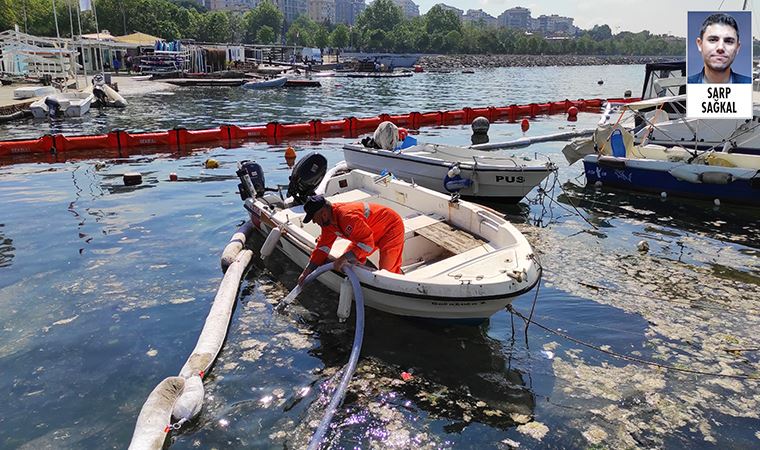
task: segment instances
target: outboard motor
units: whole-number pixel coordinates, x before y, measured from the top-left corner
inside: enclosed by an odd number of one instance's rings
[[[101,87],[96,85],[93,89],[93,94],[95,97],[97,102],[97,106],[107,106],[108,98],[106,93]]]
[[[254,161],[244,160],[239,163],[239,169],[235,172],[241,181],[241,182],[238,186],[241,198],[243,200],[254,196],[259,197],[265,193],[265,181],[263,168],[259,164]]]
[[[327,160],[323,155],[313,152],[308,155],[297,162],[292,171],[288,188],[288,196],[292,196],[297,204],[303,204],[308,196],[314,195],[314,191],[319,185],[326,173],[327,169]]]
[[[49,96],[46,97],[44,102],[48,108],[49,116],[53,117],[59,115],[61,111],[60,112],[61,104],[55,97]]]

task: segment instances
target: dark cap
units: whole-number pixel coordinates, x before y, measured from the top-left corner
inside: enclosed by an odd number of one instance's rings
[[[323,195],[312,195],[314,196],[309,196],[304,204],[304,210],[306,214],[304,221],[304,223],[308,223],[312,221],[314,215],[322,208],[326,206],[327,202]]]

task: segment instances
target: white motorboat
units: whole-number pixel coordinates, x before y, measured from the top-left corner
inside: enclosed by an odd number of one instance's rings
[[[464,201],[452,201],[450,197],[413,184],[340,165],[325,175],[327,163],[323,156],[313,153],[294,167],[287,199],[265,189],[263,171],[256,162],[243,162],[239,171],[241,196],[245,198],[245,206],[256,229],[263,235],[278,239],[277,247],[298,266],[305,267],[321,230],[317,224],[303,222],[305,214],[299,200],[314,192],[323,193],[330,202],[362,202],[377,203],[391,207],[403,218],[406,232],[401,274],[373,269],[379,264],[377,252],[370,255],[367,266],[358,266],[355,271],[361,282],[366,306],[401,316],[471,322],[478,322],[488,318],[512,302],[515,297],[531,290],[539,280],[541,269],[526,238],[500,214],[491,209]],[[344,278],[342,273],[331,271],[320,276],[319,281],[335,292],[339,292]],[[339,238],[331,249],[330,258],[338,258],[345,250],[349,241]]]
[[[80,117],[88,112],[95,97],[91,91],[62,93],[47,96],[30,104],[30,110],[35,118],[45,118],[51,116]]]
[[[552,162],[527,164],[517,159],[488,152],[467,148],[434,144],[420,144],[396,151],[365,147],[361,144],[349,144],[344,146],[344,157],[349,167],[375,172],[387,171],[402,179],[413,182],[439,192],[450,193],[459,192],[462,196],[482,198],[517,203],[552,172],[558,168]]]
[[[242,86],[247,89],[261,89],[283,87],[288,80],[287,76],[280,77],[266,80],[258,81],[251,81],[244,84]]]

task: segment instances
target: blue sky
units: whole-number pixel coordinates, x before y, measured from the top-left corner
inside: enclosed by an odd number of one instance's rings
[[[420,7],[420,12],[424,13],[437,3],[444,3],[466,11],[468,9],[481,9],[495,17],[507,9],[517,6],[529,8],[533,16],[556,14],[575,18],[574,24],[584,29],[590,28],[597,24],[608,24],[615,33],[619,31],[631,31],[636,32],[646,29],[656,34],[667,33],[685,37],[687,24],[686,11],[741,10],[742,0],[624,0],[487,0],[414,0]],[[757,25],[754,25],[754,37],[758,37]],[[748,10],[754,0],[749,0]],[[760,0],[755,1],[760,9]],[[755,17],[752,22],[757,22]]]

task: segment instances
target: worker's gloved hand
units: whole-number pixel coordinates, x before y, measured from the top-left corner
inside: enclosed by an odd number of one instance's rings
[[[347,252],[336,260],[334,263],[334,270],[339,271],[343,271],[344,266],[355,264],[357,260],[356,256],[351,252]]]
[[[303,286],[304,281],[313,270],[313,268],[309,265],[304,269],[299,277],[297,282],[298,286]]]

